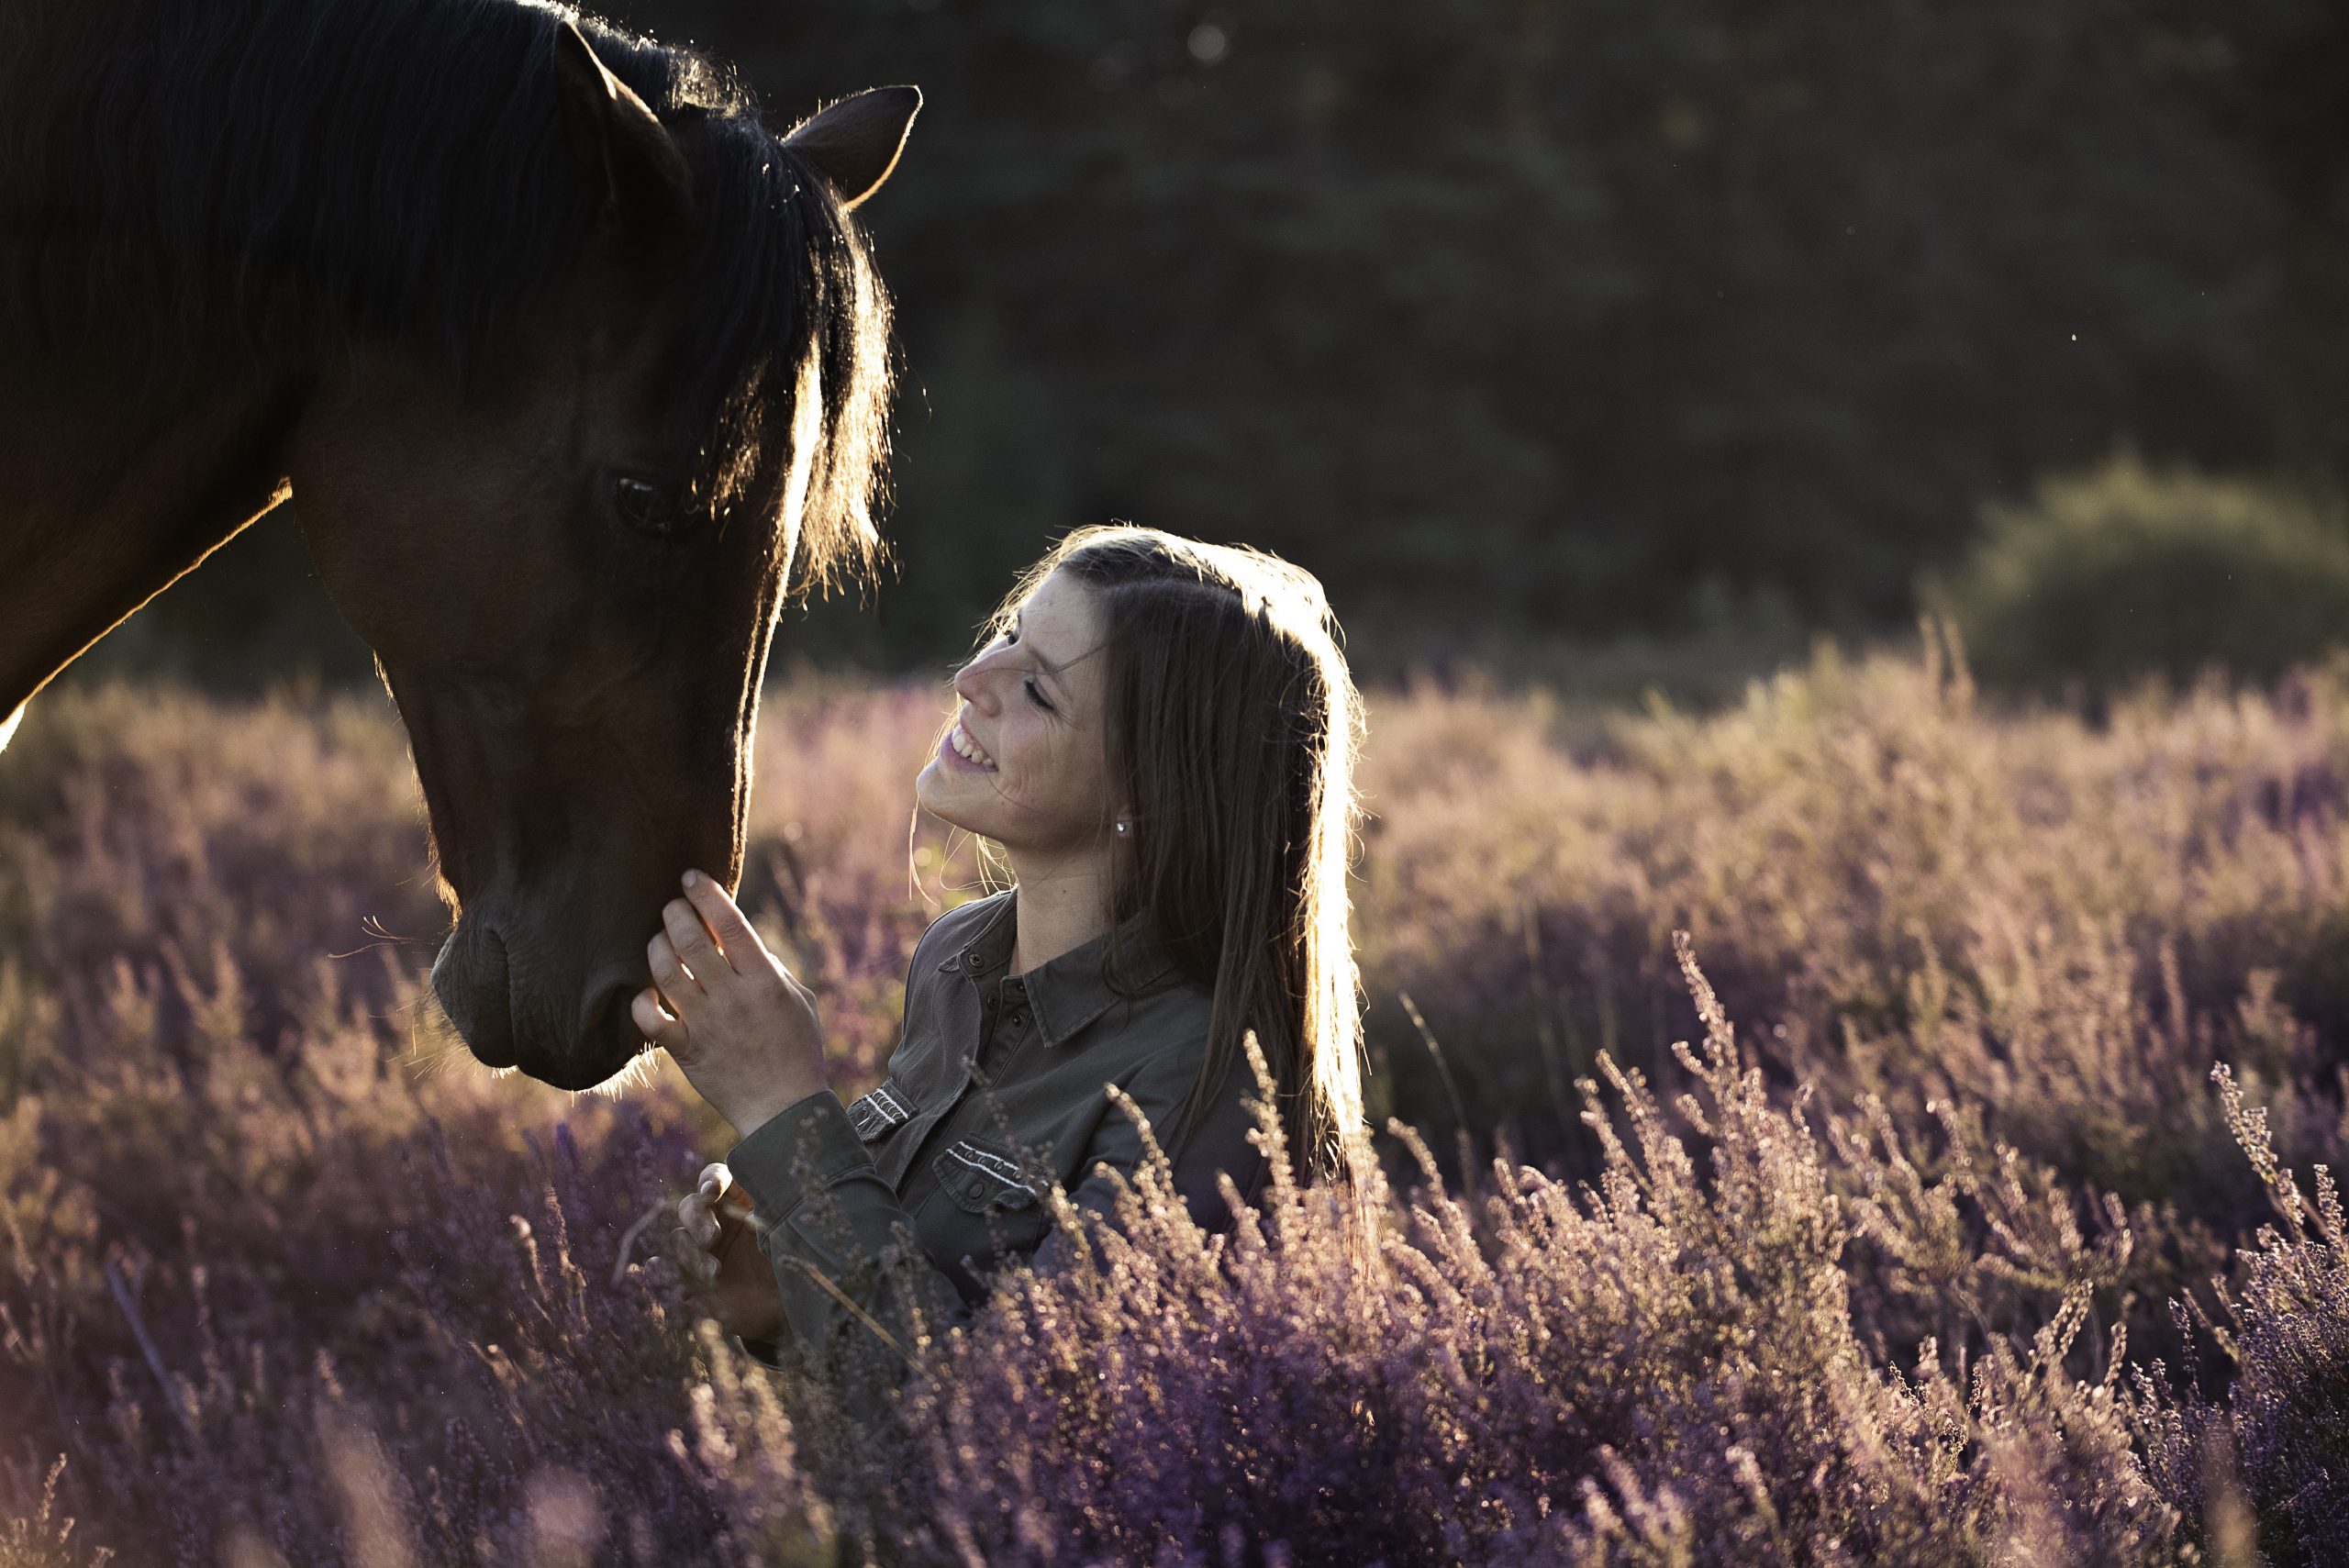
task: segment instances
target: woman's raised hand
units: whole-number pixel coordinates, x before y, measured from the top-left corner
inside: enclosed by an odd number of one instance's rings
[[[725,889],[706,874],[688,870],[682,878],[686,896],[672,900],[663,909],[663,928],[647,946],[653,985],[633,998],[632,1018],[648,1040],[668,1051],[698,1092],[743,1136],[780,1111],[829,1086],[823,1065],[822,1036],[813,996],[767,949]]]
[[[755,1243],[749,1195],[732,1183],[727,1166],[714,1162],[702,1171],[698,1187],[677,1205],[680,1224],[672,1233],[680,1271],[707,1293],[713,1317],[729,1332],[745,1340],[780,1341],[786,1330],[781,1298],[769,1262]]]

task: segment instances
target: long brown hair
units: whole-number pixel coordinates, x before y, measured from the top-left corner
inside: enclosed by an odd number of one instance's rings
[[[1101,618],[1107,779],[1130,824],[1110,884],[1113,922],[1142,914],[1183,973],[1213,992],[1207,1060],[1167,1142],[1180,1148],[1230,1072],[1249,1073],[1243,1038],[1252,1031],[1272,1073],[1292,1172],[1301,1184],[1358,1178],[1364,1140],[1358,978],[1349,930],[1348,853],[1359,819],[1353,767],[1363,731],[1362,711],[1322,586],[1309,573],[1258,550],[1203,543],[1148,528],[1116,524],[1074,531],[1024,574],[988,629],[999,636],[1045,577],[1060,570],[1090,590]]]

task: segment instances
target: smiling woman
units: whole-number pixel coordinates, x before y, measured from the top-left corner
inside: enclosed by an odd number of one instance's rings
[[[1038,903],[1046,882],[1100,877],[1109,867],[1096,852],[1104,832],[1130,831],[1131,806],[1110,798],[1104,717],[1104,620],[1097,595],[1073,573],[1054,571],[1011,606],[1008,620],[953,680],[961,711],[915,784],[921,806],[1018,856],[1019,879]]]
[[[680,1208],[682,1251],[728,1327],[770,1358],[787,1344],[843,1382],[853,1409],[876,1420],[907,1346],[971,1315],[990,1267],[1024,1257],[1051,1271],[1078,1255],[1074,1232],[1053,1228],[1046,1194],[1063,1189],[1079,1213],[1111,1217],[1120,1183],[1142,1164],[1143,1138],[1108,1093],[1129,1095],[1170,1156],[1174,1186],[1204,1229],[1231,1226],[1221,1181],[1254,1203],[1281,1157],[1302,1184],[1338,1183],[1358,1218],[1364,1150],[1357,992],[1344,889],[1361,711],[1319,583],[1265,554],[1121,526],[1074,533],[1024,577],[953,684],[957,712],[915,785],[926,809],[996,844],[1013,873],[1010,889],[948,913],[919,942],[907,980],[904,1032],[881,1088],[846,1106],[826,1084],[814,1004],[707,877],[690,878],[648,951],[656,987],[637,997],[634,1016],[743,1138]],[[1272,1073],[1284,1148],[1252,1146],[1244,1039],[1253,1035]]]

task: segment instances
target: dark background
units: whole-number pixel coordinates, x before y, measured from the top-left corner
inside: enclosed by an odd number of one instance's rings
[[[1645,639],[1765,657],[1821,630],[1862,638],[1909,623],[1921,574],[1959,559],[1986,505],[2131,449],[2155,462],[2324,484],[2349,468],[2349,6],[2304,0],[632,0],[616,21],[736,61],[780,118],[870,83],[917,82],[928,102],[896,179],[864,209],[898,309],[903,373],[889,532],[899,564],[874,591],[787,624],[777,652],[892,670],[951,660],[1017,569],[1067,527],[1119,517],[1276,550],[1322,575],[1369,678],[1418,663]],[[367,658],[315,596],[290,526],[276,520],[139,619],[100,666],[150,663],[236,683],[299,664],[363,675]]]

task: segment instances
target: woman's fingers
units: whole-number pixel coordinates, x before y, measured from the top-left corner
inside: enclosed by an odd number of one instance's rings
[[[670,900],[662,909],[663,933],[676,959],[695,974],[715,976],[728,962],[694,906],[683,898]]]
[[[710,932],[730,965],[740,971],[745,971],[751,955],[759,951],[763,945],[737,905],[719,882],[699,872],[688,870],[681,880],[691,907]]]
[[[681,1272],[700,1283],[707,1284],[714,1279],[717,1270],[716,1259],[710,1252],[694,1241],[686,1229],[679,1226],[672,1234],[674,1254]]]
[[[667,929],[655,934],[647,946],[648,966],[656,985],[665,999],[697,1000],[701,990],[699,978],[688,964]],[[706,957],[703,962],[706,968],[713,960]]]
[[[677,1206],[683,1230],[698,1245],[705,1248],[714,1248],[718,1240],[720,1229],[710,1202],[698,1193],[689,1195]]]
[[[630,1010],[632,1020],[647,1040],[664,1050],[674,1051],[685,1043],[685,1032],[679,1018],[663,1007],[661,992],[649,988],[640,992],[632,999]]]

